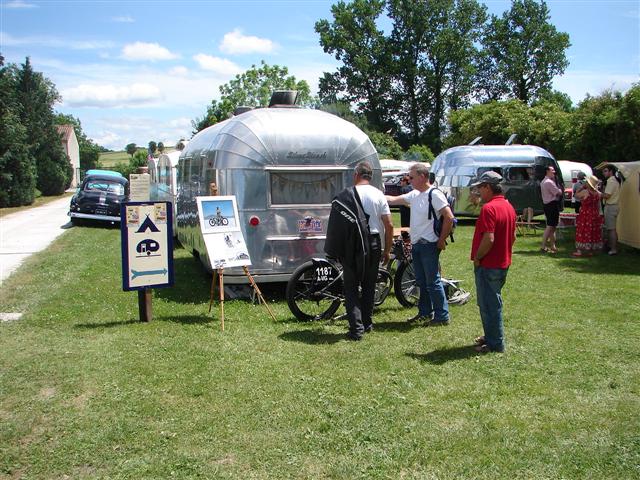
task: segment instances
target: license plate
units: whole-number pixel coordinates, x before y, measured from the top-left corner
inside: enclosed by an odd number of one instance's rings
[[[318,219],[303,219],[298,221],[298,229],[299,233],[322,233],[322,221]]]

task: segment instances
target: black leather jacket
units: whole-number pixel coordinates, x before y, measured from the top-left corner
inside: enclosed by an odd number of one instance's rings
[[[359,278],[363,276],[366,257],[369,253],[369,233],[368,216],[364,211],[359,197],[355,187],[349,187],[338,194],[333,200],[328,224],[324,250],[329,257],[338,258],[344,267],[353,268]]]

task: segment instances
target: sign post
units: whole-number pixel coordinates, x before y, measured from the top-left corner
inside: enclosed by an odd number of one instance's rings
[[[172,209],[170,202],[129,202],[121,205],[121,234],[123,291],[138,290],[138,300],[140,321],[149,322],[152,318],[152,288],[170,287],[174,284],[173,252]]]

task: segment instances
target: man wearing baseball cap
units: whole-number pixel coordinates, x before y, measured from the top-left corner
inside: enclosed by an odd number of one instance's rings
[[[475,228],[471,251],[471,259],[474,263],[474,269],[477,298],[484,334],[475,339],[476,349],[479,353],[503,352],[505,348],[501,290],[506,281],[508,269],[511,263],[513,242],[515,242],[516,214],[514,208],[503,196],[502,176],[494,171],[488,171],[481,175],[478,182],[470,185],[478,189],[483,204]]]

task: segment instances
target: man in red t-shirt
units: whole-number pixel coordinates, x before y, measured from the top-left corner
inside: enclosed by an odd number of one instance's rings
[[[516,214],[511,204],[505,199],[501,185],[502,177],[497,172],[489,171],[482,174],[477,182],[471,185],[478,188],[483,205],[475,228],[471,252],[471,256],[474,266],[477,300],[483,325],[484,335],[476,338],[476,351],[483,353],[490,352],[503,352],[505,348],[501,291],[506,279],[512,256],[512,247],[515,240]]]

